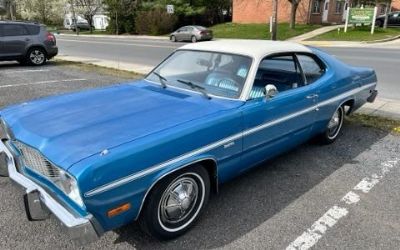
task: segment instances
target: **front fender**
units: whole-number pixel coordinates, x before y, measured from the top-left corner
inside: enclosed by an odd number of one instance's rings
[[[88,211],[92,213],[106,231],[120,227],[137,219],[147,196],[152,188],[164,177],[174,172],[196,163],[207,160],[212,160],[217,164],[216,158],[212,155],[208,154],[203,154],[199,155],[195,155],[187,159],[173,163],[158,169],[150,174],[141,176],[134,178],[123,185],[117,186],[104,192],[97,193],[93,195],[89,192],[85,193],[83,199]],[[130,210],[111,218],[108,219],[107,212],[125,203],[130,203]],[[157,166],[151,167],[156,169]]]

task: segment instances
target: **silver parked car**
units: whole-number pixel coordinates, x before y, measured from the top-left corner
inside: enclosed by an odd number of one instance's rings
[[[52,58],[58,54],[58,48],[56,45],[56,39],[54,35],[47,31],[46,26],[40,24],[14,21],[0,21],[0,61],[5,61],[16,60],[23,64],[40,65],[44,64],[47,60]]]
[[[194,43],[198,41],[208,41],[213,39],[213,34],[212,30],[206,28],[201,26],[185,26],[180,28],[174,32],[170,34],[170,39],[172,42],[183,41],[190,41]]]

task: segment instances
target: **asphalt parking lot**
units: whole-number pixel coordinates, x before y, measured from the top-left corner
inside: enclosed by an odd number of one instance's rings
[[[167,242],[159,242],[144,235],[135,223],[105,234],[100,240],[81,248],[90,249],[206,249],[215,248],[238,249],[397,249],[400,244],[400,217],[398,208],[400,207],[400,137],[384,131],[347,122],[340,138],[333,145],[323,146],[310,142],[271,161],[222,186],[219,194],[212,197],[206,211],[195,227],[183,237]],[[0,108],[7,105],[49,95],[108,85],[128,80],[124,77],[101,74],[97,71],[83,71],[67,64],[52,63],[40,68],[22,67],[12,64],[0,64]],[[22,198],[21,191],[5,178],[0,178],[0,249],[74,249],[82,247],[70,241],[62,232],[55,218],[46,221],[30,222],[26,219]]]

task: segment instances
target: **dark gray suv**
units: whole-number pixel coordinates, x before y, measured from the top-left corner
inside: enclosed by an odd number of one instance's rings
[[[56,45],[56,39],[54,35],[47,31],[46,26],[40,24],[23,22],[9,21],[0,21],[0,60],[3,61],[16,60],[23,64],[39,65],[43,65],[47,60],[52,58],[58,54],[58,48]]]

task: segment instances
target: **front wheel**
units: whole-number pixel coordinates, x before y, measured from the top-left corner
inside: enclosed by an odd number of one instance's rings
[[[176,38],[173,34],[170,38],[171,41],[173,42],[177,42]]]
[[[198,42],[197,41],[197,40],[196,36],[192,36],[191,38],[191,42],[194,43]]]
[[[335,112],[331,118],[326,128],[325,132],[320,135],[320,141],[324,144],[330,144],[334,142],[337,138],[339,134],[343,124],[345,112],[344,111],[344,107],[340,106]]]
[[[208,173],[201,165],[195,165],[170,175],[161,180],[152,190],[142,210],[142,213],[139,219],[139,223],[143,231],[156,238],[163,240],[171,239],[179,236],[183,234],[192,227],[199,217],[208,202],[210,190],[210,182]]]

